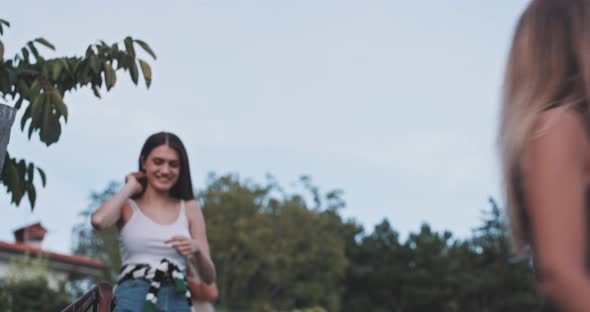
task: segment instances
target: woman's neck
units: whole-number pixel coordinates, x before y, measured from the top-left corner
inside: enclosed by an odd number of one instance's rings
[[[162,204],[169,203],[172,198],[169,193],[170,192],[160,192],[154,189],[148,185],[145,191],[141,197],[142,201],[157,205]]]

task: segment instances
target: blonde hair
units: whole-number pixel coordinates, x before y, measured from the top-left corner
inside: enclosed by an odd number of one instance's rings
[[[535,125],[540,114],[547,109],[560,106],[569,106],[583,112],[587,112],[586,98],[590,88],[590,23],[589,0],[533,0],[518,21],[507,63],[502,102],[501,121],[498,138],[503,172],[504,193],[514,253],[524,256],[526,247],[530,244],[530,235],[528,227],[528,219],[522,192],[522,157],[527,141],[538,134]]]

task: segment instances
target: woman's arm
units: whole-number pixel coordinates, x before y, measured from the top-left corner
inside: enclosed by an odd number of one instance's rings
[[[212,283],[207,285],[203,284],[201,278],[193,273],[196,271],[191,261],[187,268],[187,285],[191,292],[193,303],[198,302],[213,302],[217,300],[219,295],[218,290],[216,283]]]
[[[207,241],[205,221],[200,208],[196,200],[191,200],[186,203],[186,212],[189,223],[191,238],[180,236],[175,236],[164,242],[171,243],[179,254],[187,257],[190,262],[194,265],[199,272],[201,280],[207,284],[213,283],[216,279],[216,272],[215,267],[210,257],[208,241]]]
[[[216,272],[214,264],[211,259],[210,256],[209,246],[206,233],[206,226],[201,208],[196,200],[192,200],[186,203],[186,207],[189,220],[191,236],[198,243],[199,249],[188,257],[189,261],[193,262],[198,270],[202,281],[208,284],[215,282],[216,278]]]
[[[117,222],[121,217],[123,207],[127,204],[127,200],[132,196],[140,191],[142,187],[137,179],[141,178],[144,174],[140,172],[139,172],[129,174],[126,178],[126,182],[122,189],[105,202],[92,214],[91,221],[93,227],[97,230],[102,230],[111,226]]]
[[[586,194],[588,186],[587,174],[589,154],[589,146],[586,132],[581,119],[576,113],[557,109],[543,113],[538,127],[542,132],[539,136],[531,139],[526,148],[523,160],[524,187],[527,207],[531,220],[535,256],[542,279],[542,288],[546,295],[568,312],[583,312],[590,311],[590,280],[587,269],[588,226]]]

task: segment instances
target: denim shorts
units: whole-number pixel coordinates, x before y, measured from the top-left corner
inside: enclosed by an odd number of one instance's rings
[[[143,312],[145,298],[149,288],[149,282],[142,279],[129,279],[117,285],[114,294],[117,299],[117,304],[113,312]],[[177,293],[172,283],[166,283],[161,285],[158,294],[158,300],[156,306],[156,311],[163,312],[191,312],[190,308],[186,298],[185,293]]]

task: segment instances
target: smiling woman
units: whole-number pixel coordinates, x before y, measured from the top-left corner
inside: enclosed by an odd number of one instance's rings
[[[92,216],[92,225],[99,230],[116,224],[119,228],[122,268],[115,293],[118,299],[118,304],[115,311],[152,311],[156,309],[170,311],[190,311],[191,295],[187,287],[186,280],[187,260],[196,267],[203,282],[210,284],[215,281],[215,269],[210,257],[203,215],[193,193],[187,154],[184,145],[175,134],[164,132],[159,132],[149,137],[144,144],[139,157],[139,171],[128,174],[123,188],[101,206]]]

